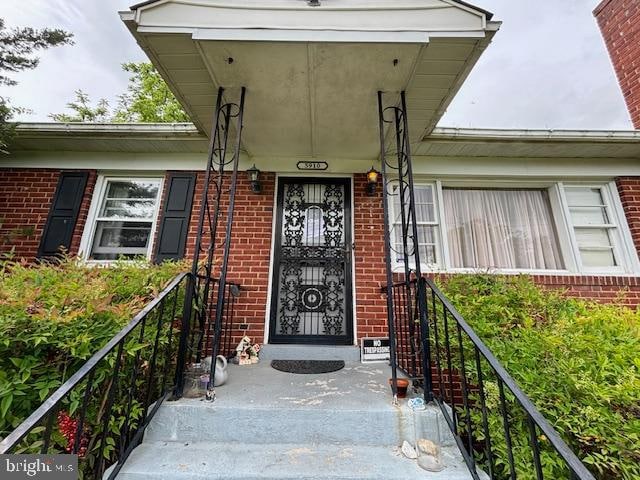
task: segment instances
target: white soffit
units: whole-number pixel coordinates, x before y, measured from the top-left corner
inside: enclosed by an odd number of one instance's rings
[[[434,127],[499,25],[488,21],[486,13],[452,0],[323,0],[320,7],[309,7],[304,0],[159,0],[140,5],[132,12],[121,13],[122,18],[190,115],[198,128],[208,135],[218,87],[226,87],[229,101],[237,98],[240,86],[247,87],[243,147],[250,156],[297,156],[303,158],[375,158],[378,152],[377,90],[390,91],[389,101],[397,102],[397,92],[406,89],[412,140],[417,142]]]

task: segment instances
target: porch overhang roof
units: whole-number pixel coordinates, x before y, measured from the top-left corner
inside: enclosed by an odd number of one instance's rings
[[[607,160],[618,159],[640,160],[640,130],[618,131],[566,130],[526,130],[447,128],[438,127],[415,146],[413,152],[415,161],[420,162],[420,158],[461,158],[472,157],[481,162],[485,159],[541,158],[574,159],[578,158]],[[190,124],[136,124],[24,123],[18,125],[16,138],[9,147],[12,152],[125,152],[165,154],[170,153],[203,153],[207,151],[207,137]],[[349,167],[350,163],[346,158],[345,167]],[[12,159],[9,154],[5,160]],[[364,164],[365,169],[370,165]]]
[[[121,12],[121,17],[201,132],[209,134],[218,87],[224,87],[231,101],[243,85],[247,90],[242,148],[251,156],[279,156],[309,158],[377,158],[378,148],[377,90],[387,91],[393,104],[399,91],[406,90],[412,140],[417,142],[430,133],[499,26],[488,12],[454,0],[323,0],[321,7],[309,7],[304,0],[158,0],[136,5],[132,11]]]

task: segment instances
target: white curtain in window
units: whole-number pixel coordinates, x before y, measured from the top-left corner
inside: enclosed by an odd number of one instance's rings
[[[450,257],[452,266],[462,268],[563,269],[563,264],[553,224],[547,192],[543,190],[499,190],[469,189],[443,189],[443,195]]]

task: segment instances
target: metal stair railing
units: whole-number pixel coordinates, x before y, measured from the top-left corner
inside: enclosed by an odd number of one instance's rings
[[[181,330],[184,302],[192,274],[185,272],[174,278],[167,287],[61,386],[46,399],[41,406],[0,442],[0,454],[17,453],[69,453],[78,455],[82,479],[114,479],[133,449],[140,444],[145,430],[164,401],[172,399],[176,386],[174,381],[176,377],[178,342],[186,332]],[[217,339],[223,338],[222,347],[229,349],[235,303],[240,291],[239,284],[228,282],[224,291],[223,328]],[[212,284],[211,291],[217,292],[218,279],[198,283],[200,289],[204,289],[206,284]]]
[[[414,184],[405,92],[386,94],[380,91],[378,95],[381,170],[383,182],[383,207],[386,272],[387,285],[382,289],[386,294],[394,402],[397,402],[396,388],[397,370],[401,370],[413,380],[414,386],[422,389],[425,401],[434,401],[440,408],[474,479],[485,478],[479,471],[484,470],[491,479],[557,479],[558,464],[563,479],[595,480],[591,474],[508,374],[491,352],[430,279],[422,275],[421,268],[425,259],[421,259],[416,218]],[[391,231],[390,204],[398,196],[399,211],[393,223],[401,232]],[[393,272],[392,253],[398,258],[403,271],[399,273]]]
[[[0,453],[70,453],[79,455],[79,467],[85,479],[100,479],[110,465],[116,465],[107,478],[114,478],[123,462],[142,439],[143,432],[164,400],[171,396],[174,388],[175,353],[179,334],[178,326],[189,274],[181,273],[168,286],[103,347],[96,353],[37,409],[0,443]]]
[[[439,407],[473,478],[479,480],[483,478],[481,470],[491,479],[565,479],[594,480],[594,477],[516,383],[484,343],[429,277],[410,280],[408,290],[405,282],[396,282],[391,288],[395,303],[393,326],[395,333],[396,367],[405,373],[413,382],[414,387],[422,389],[425,399],[432,399]],[[427,301],[428,321],[422,328],[418,328],[419,318],[409,316],[407,312],[415,311],[414,303],[421,288]],[[424,352],[431,353],[431,370],[422,369]],[[427,339],[420,334],[426,328],[432,333]],[[428,396],[424,385],[432,385],[434,389]]]

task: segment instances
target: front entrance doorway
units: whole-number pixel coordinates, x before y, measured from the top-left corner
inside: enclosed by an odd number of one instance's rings
[[[280,178],[278,186],[276,230],[270,321],[269,343],[323,344],[344,345],[353,344],[352,266],[351,183],[349,179],[322,179]]]

